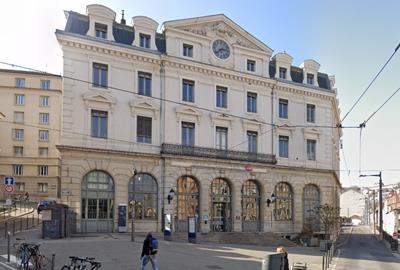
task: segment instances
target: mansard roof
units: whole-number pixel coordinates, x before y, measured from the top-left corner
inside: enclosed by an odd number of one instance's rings
[[[67,11],[66,13],[67,17],[67,21],[65,29],[66,33],[67,32],[73,33],[81,35],[86,35],[88,31],[89,27],[89,16],[85,15],[72,11]],[[134,27],[118,23],[114,21],[113,24],[113,35],[116,43],[127,45],[132,45],[134,38]],[[164,35],[156,32],[156,45],[159,52],[164,53],[166,48]]]

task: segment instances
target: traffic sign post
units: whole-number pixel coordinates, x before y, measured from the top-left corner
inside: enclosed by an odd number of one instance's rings
[[[9,212],[9,217],[11,213],[11,208],[12,202],[10,194],[14,192],[14,188],[15,178],[12,176],[5,176],[4,178],[4,182],[5,186],[4,189],[7,194],[8,194],[8,198],[6,201],[7,206],[8,204]]]

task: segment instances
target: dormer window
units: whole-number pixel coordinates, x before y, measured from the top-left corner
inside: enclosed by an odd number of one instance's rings
[[[100,38],[107,39],[107,25],[102,24],[98,23],[95,23],[95,34],[97,38]]]
[[[188,44],[183,44],[183,56],[189,57],[193,57],[193,46]]]
[[[247,62],[247,70],[253,72],[255,72],[255,68],[256,62],[253,60],[248,59]]]
[[[150,35],[142,34],[139,35],[140,43],[140,47],[145,48],[150,48],[150,42],[151,38]]]
[[[287,69],[282,67],[279,67],[279,78],[282,79],[287,79]]]
[[[307,73],[307,84],[312,85],[314,85],[314,75],[309,73]]]

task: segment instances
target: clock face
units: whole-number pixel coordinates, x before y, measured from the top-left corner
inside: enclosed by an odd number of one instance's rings
[[[227,59],[230,55],[230,49],[228,44],[224,41],[220,39],[218,39],[213,42],[212,47],[213,51],[216,56],[217,57],[221,59]]]

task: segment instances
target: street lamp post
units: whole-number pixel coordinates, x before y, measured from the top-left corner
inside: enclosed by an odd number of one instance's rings
[[[379,174],[361,175],[358,177],[379,177],[379,228],[380,240],[384,239],[383,238],[383,218],[382,214],[383,214],[382,189],[383,184],[382,181],[382,173],[380,170]],[[374,214],[374,219],[375,217],[375,212]],[[374,199],[375,201],[375,197],[374,195]]]

